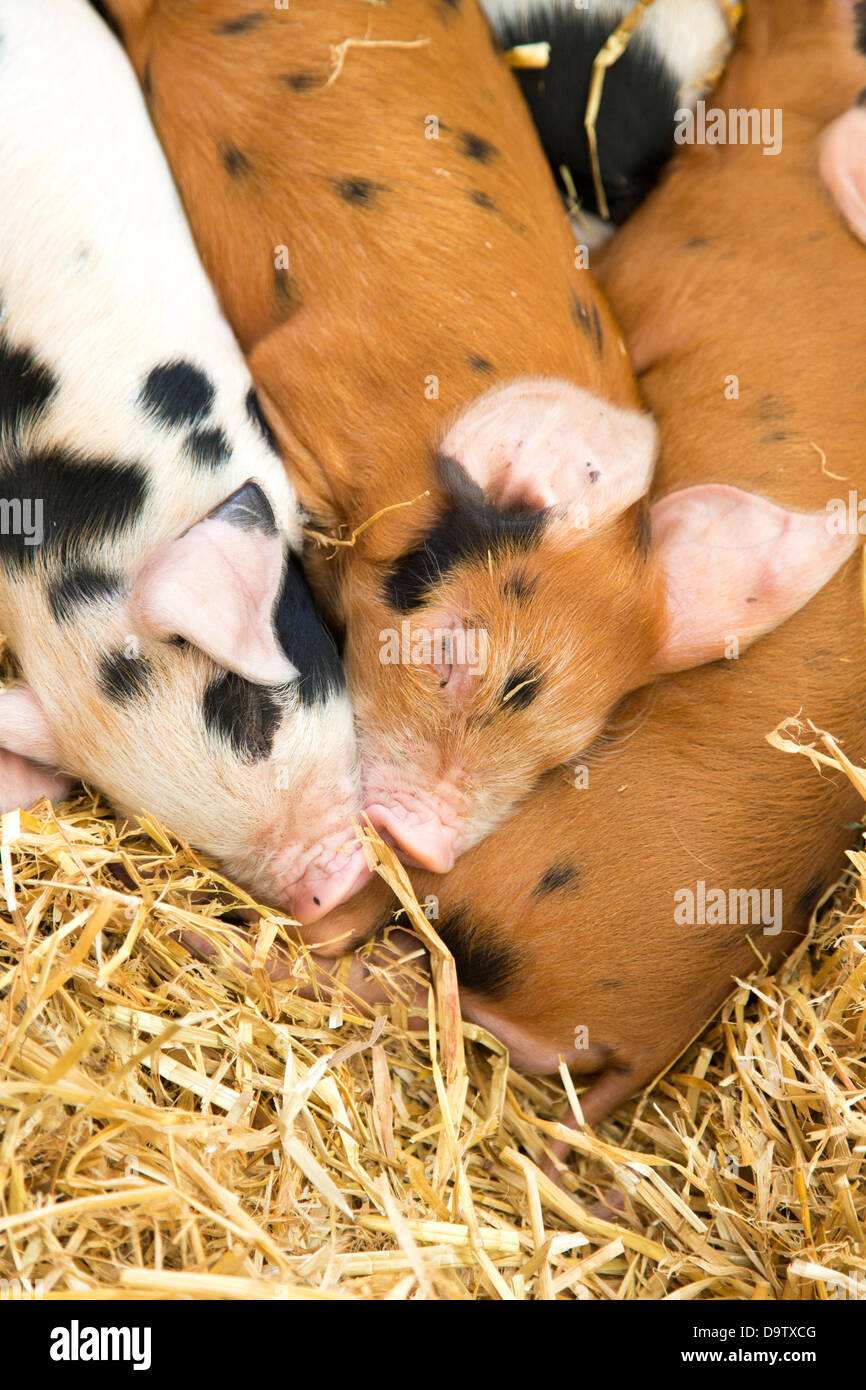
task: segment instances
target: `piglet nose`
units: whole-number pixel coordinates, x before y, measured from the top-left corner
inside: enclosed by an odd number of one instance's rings
[[[419,817],[408,814],[402,807],[391,807],[376,804],[366,807],[366,814],[381,837],[399,852],[401,859],[411,867],[421,868],[438,873],[446,873],[453,867],[456,856],[457,829],[445,825],[435,816]]]
[[[356,894],[370,879],[372,872],[367,866],[362,853],[358,851],[347,858],[346,862],[338,868],[324,875],[321,870],[311,868],[291,890],[291,911],[296,920],[303,926],[311,925]]]

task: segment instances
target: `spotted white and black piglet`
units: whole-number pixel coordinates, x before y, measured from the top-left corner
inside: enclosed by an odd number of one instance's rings
[[[575,226],[583,242],[598,244],[629,215],[655,184],[663,164],[673,151],[677,110],[692,109],[730,51],[734,6],[729,0],[653,0],[643,12],[620,58],[605,71],[602,98],[595,125],[600,175],[607,215],[601,217],[599,191],[584,123],[595,59],[615,29],[636,9],[636,0],[481,0],[481,5],[506,50],[522,45],[548,43],[549,57],[544,67],[520,67],[515,70],[561,191],[571,194],[569,175],[581,207]]]
[[[246,886],[310,922],[350,893],[367,874],[351,828],[360,800],[352,717],[338,652],[317,613],[300,564],[301,524],[296,498],[272,442],[243,360],[200,264],[174,187],[127,58],[86,0],[0,0],[0,624],[20,664],[23,680],[0,697],[0,799],[4,810],[65,788],[65,773],[88,780],[126,814],[147,809],[183,838],[213,854]]]

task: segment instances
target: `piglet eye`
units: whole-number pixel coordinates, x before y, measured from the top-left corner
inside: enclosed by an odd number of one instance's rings
[[[526,709],[536,698],[542,686],[543,678],[536,668],[528,666],[510,674],[503,688],[500,702],[503,707],[511,711]]]

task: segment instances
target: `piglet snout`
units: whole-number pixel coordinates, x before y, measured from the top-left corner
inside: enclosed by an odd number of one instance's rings
[[[372,876],[362,851],[352,835],[344,832],[319,846],[313,858],[309,859],[300,875],[285,887],[281,895],[295,918],[303,926],[311,925],[357,893]],[[292,855],[292,864],[296,870],[296,861]]]
[[[383,840],[399,852],[401,859],[411,867],[427,869],[432,872],[445,873],[451,870],[458,854],[463,847],[460,843],[462,818],[454,813],[452,807],[437,804],[439,797],[423,798],[411,793],[376,792],[369,795],[365,813]]]

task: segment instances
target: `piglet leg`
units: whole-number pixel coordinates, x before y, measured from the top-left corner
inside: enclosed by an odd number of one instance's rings
[[[632,1070],[609,1070],[601,1073],[579,1097],[585,1127],[593,1126],[633,1095],[639,1086]],[[560,1172],[566,1165],[572,1147],[566,1139],[556,1139],[546,1143],[547,1156],[541,1166],[546,1175],[561,1186]],[[570,1108],[559,1122],[565,1127],[576,1131],[580,1128]]]
[[[353,1007],[372,1012],[375,1006],[399,1000],[408,1010],[410,1028],[421,1030],[427,1027],[427,992],[429,984],[429,967],[426,952],[418,939],[406,931],[392,927],[363,949],[352,953],[347,972],[343,968],[344,957],[323,956],[310,951],[305,958],[312,967],[313,978],[299,982],[297,992],[300,997],[328,1000],[338,994],[346,998]],[[242,975],[252,975],[252,938],[242,926],[225,924],[233,967]],[[289,982],[297,978],[297,960],[279,944],[271,948],[263,967],[272,982]],[[199,959],[215,963],[221,955],[218,946],[201,932],[184,928],[174,938]]]

